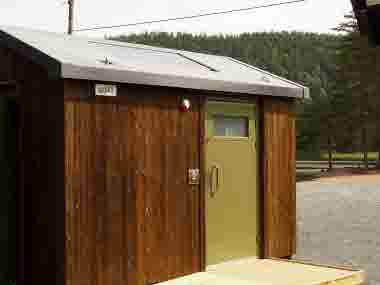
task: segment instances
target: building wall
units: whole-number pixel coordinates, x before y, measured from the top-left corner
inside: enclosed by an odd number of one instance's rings
[[[199,113],[199,97],[171,89],[124,85],[118,86],[118,98],[93,97],[88,100],[84,97],[93,95],[93,83],[72,80],[65,83],[65,167],[67,256],[66,261],[67,284],[149,284],[200,271],[200,218],[199,214],[200,194],[199,185],[191,186],[187,183],[187,168],[200,168]],[[191,112],[183,113],[179,111],[180,96],[187,96],[192,102]]]
[[[64,244],[65,240],[64,229],[64,208],[65,202],[64,198],[63,163],[63,96],[59,95],[61,88],[60,82],[53,82],[46,80],[39,81],[25,82],[20,86],[21,98],[20,109],[21,107],[20,177],[21,183],[19,208],[23,218],[23,225],[19,235],[23,240],[22,244],[23,252],[19,254],[21,265],[24,269],[25,284],[64,284]]]
[[[93,98],[93,82],[70,80],[49,80],[43,69],[4,49],[0,49],[0,62],[8,62],[0,67],[0,81],[15,81],[20,100],[20,141],[19,238],[19,284],[38,284],[149,284],[198,271],[204,269],[205,238],[203,187],[187,185],[187,168],[201,168],[204,164],[202,136],[203,132],[203,113],[201,107],[206,94],[178,89],[124,85],[119,86],[119,98]],[[260,101],[261,149],[261,176],[263,256],[290,257],[295,250],[295,122],[290,101],[263,96]],[[191,113],[180,113],[178,106],[182,96],[190,98],[193,104]]]
[[[66,215],[66,268],[67,284],[74,284],[80,281],[84,284],[150,284],[199,271],[204,269],[204,256],[205,250],[203,220],[203,187],[187,186],[187,168],[202,168],[203,154],[202,135],[203,123],[201,106],[205,95],[177,89],[122,85],[118,85],[118,98],[93,97],[93,82],[66,80],[65,85],[65,166]],[[260,100],[262,137],[261,160],[261,188],[263,224],[263,256],[268,257],[290,257],[295,250],[295,124],[291,101],[265,97]],[[190,98],[193,104],[191,113],[181,113],[178,108],[181,97]]]
[[[15,57],[8,49],[0,47],[0,58],[1,62],[0,73],[0,83],[2,80],[2,82],[14,80],[16,79],[16,74],[15,70],[14,70],[16,66],[15,63]]]
[[[16,233],[17,223],[17,214],[16,210],[17,202],[18,176],[18,126],[19,120],[17,104],[14,98],[0,96],[0,179],[1,183],[0,202],[0,254],[0,284],[8,284],[15,281],[17,273],[16,271],[17,265],[17,237]],[[1,89],[0,94],[2,94]]]
[[[295,115],[293,111],[293,101],[267,97],[262,99],[262,155],[263,219],[263,247],[265,257],[290,257],[295,253],[296,247],[296,165],[295,150],[296,146],[295,123]]]
[[[17,233],[18,237],[17,270],[17,284],[64,284],[64,220],[63,161],[63,97],[61,81],[48,80],[47,73],[41,68],[26,60],[10,50],[0,47],[0,95],[16,97],[19,118],[18,125],[19,140],[18,145],[18,189],[17,193],[18,205],[18,220]]]
[[[34,79],[38,79],[42,80],[47,78],[47,73],[40,67],[22,57],[5,47],[0,47],[0,63],[1,61],[0,70],[0,82],[17,82],[28,81],[30,82]]]

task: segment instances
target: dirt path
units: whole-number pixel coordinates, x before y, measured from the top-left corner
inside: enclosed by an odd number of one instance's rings
[[[368,272],[371,285],[380,285],[380,175],[369,175],[328,177],[308,182],[297,183],[298,239],[298,252],[296,258],[325,264],[350,266],[363,269]]]

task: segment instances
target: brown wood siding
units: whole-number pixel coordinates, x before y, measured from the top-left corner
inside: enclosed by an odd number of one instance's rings
[[[20,241],[18,261],[19,265],[19,271],[17,284],[64,284],[64,223],[63,158],[63,98],[61,82],[57,81],[40,80],[31,82],[27,81],[20,84],[21,100],[21,135],[20,176],[21,184],[19,196],[19,212],[21,225],[19,229]]]
[[[187,168],[204,168],[203,136],[204,118],[200,110],[207,92],[187,91],[173,88],[120,85],[118,98],[93,98],[93,82],[75,80],[49,81],[43,69],[4,48],[0,48],[0,83],[16,83],[16,87],[2,86],[2,94],[19,92],[21,113],[20,150],[19,236],[20,242],[18,257],[20,284],[97,284],[117,284],[145,285],[204,270],[205,245],[204,204],[203,187],[187,185]],[[261,119],[261,167],[263,255],[267,257],[289,257],[295,252],[296,229],[295,180],[295,124],[291,101],[268,97],[260,97]],[[182,95],[192,100],[192,110],[188,113],[179,112],[179,103]],[[222,92],[211,95],[222,96]]]
[[[296,186],[295,171],[296,167],[295,152],[296,143],[295,140],[295,117],[292,111],[292,101],[272,98],[262,98],[263,117],[262,128],[262,148],[263,154],[262,158],[263,176],[263,214],[264,218],[263,223],[264,257],[290,257],[295,253],[296,237]]]
[[[200,238],[200,260],[201,270],[205,271],[207,266],[206,257],[206,241],[207,239],[206,232],[206,174],[207,170],[206,163],[206,109],[207,97],[201,97],[200,102],[200,118],[199,127],[200,135],[199,139],[200,143],[200,150],[199,154],[200,162],[201,183],[200,192],[201,192],[200,199],[200,212],[199,210],[200,218],[199,216],[200,224],[200,230],[199,234]]]
[[[138,284],[145,285],[200,271],[200,256],[199,211],[200,195],[198,186],[187,185],[187,168],[199,168],[199,98],[191,95],[187,96],[192,102],[192,110],[186,114],[179,111],[180,95],[173,94],[173,89],[140,87],[126,85],[118,86],[118,98],[84,98],[92,95],[92,83],[70,80],[65,83],[65,145],[66,149],[65,168],[66,190],[67,284]]]
[[[6,48],[0,47],[0,89],[1,96],[12,96],[16,94],[19,107],[19,186],[17,195],[18,203],[18,224],[17,284],[64,284],[64,231],[63,150],[63,88],[61,81],[50,81],[43,69]]]
[[[14,70],[16,65],[15,64],[15,57],[10,52],[8,49],[2,48],[0,46],[0,60],[1,64],[0,71],[0,82],[3,82],[15,80],[15,72]]]
[[[47,77],[47,75],[42,68],[36,65],[22,57],[18,56],[17,54],[10,50],[6,48],[0,46],[0,82],[16,82],[27,81],[31,82],[34,80],[45,80]]]

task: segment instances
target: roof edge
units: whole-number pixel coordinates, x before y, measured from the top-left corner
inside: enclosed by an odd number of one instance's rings
[[[165,75],[146,72],[112,70],[105,68],[97,68],[63,63],[62,68],[62,78],[70,79],[93,80],[108,82],[136,84],[142,85],[174,87],[197,90],[201,90],[216,91],[232,93],[248,94],[262,96],[286,97],[299,99],[304,97],[304,89],[298,88],[292,88],[280,86],[276,86],[261,84],[260,85],[247,83],[242,82],[238,83],[225,80],[217,80],[199,77],[186,77],[178,75]]]
[[[16,52],[22,56],[30,60],[34,64],[42,66],[47,72],[49,78],[53,79],[57,79],[61,78],[61,63],[57,60],[44,53],[38,49],[26,43],[7,33],[0,29],[0,46],[7,48]]]
[[[302,97],[300,96],[299,98],[305,99],[310,98],[309,89],[309,88],[304,86],[300,84],[282,77],[274,74],[265,70],[261,69],[246,63],[231,57],[226,56],[226,58],[244,66],[251,69],[259,71],[265,74],[276,78],[277,79],[300,88],[303,89],[303,93]]]

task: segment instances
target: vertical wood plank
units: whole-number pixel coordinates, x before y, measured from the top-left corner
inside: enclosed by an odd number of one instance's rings
[[[292,101],[287,101],[279,99],[265,98],[263,101],[263,152],[263,161],[264,168],[263,179],[263,200],[264,204],[263,208],[264,220],[263,219],[264,253],[264,257],[291,257],[295,252],[296,228],[295,173],[295,120],[292,111]]]
[[[201,96],[199,106],[199,123],[198,121],[199,129],[199,159],[200,173],[202,173],[201,180],[201,185],[199,191],[200,192],[198,200],[199,200],[199,208],[200,206],[199,215],[200,215],[198,221],[200,225],[199,240],[199,253],[200,259],[199,263],[200,267],[199,270],[202,271],[206,270],[206,233],[207,235],[206,226],[206,140],[205,142],[206,134],[206,130],[205,126],[206,118],[206,98]]]
[[[199,110],[198,99],[192,95],[193,108],[191,112],[183,113],[179,110],[180,95],[175,96],[160,88],[144,88],[124,85],[119,88],[119,98],[96,98],[88,99],[82,94],[91,94],[91,86],[79,81],[67,81],[65,86],[66,94],[70,97],[65,101],[66,163],[66,199],[70,200],[67,204],[67,236],[73,236],[68,244],[67,263],[70,284],[133,284],[144,285],[164,281],[200,270],[199,205],[199,187],[187,185],[187,168],[199,168]]]
[[[49,80],[45,77],[38,77],[33,80],[20,83],[21,107],[21,155],[20,164],[21,184],[19,190],[25,202],[19,214],[23,215],[22,219],[24,223],[23,232],[26,237],[22,239],[24,251],[18,253],[23,255],[18,257],[20,261],[19,269],[24,269],[22,279],[17,281],[18,283],[27,282],[31,284],[51,283],[58,284],[64,284],[65,280],[64,255],[65,242],[64,233],[65,218],[64,211],[65,205],[63,173],[64,154],[63,119],[63,93],[61,81]]]

